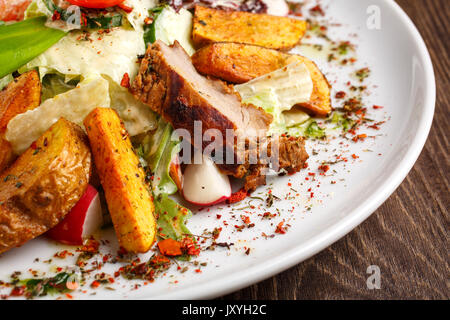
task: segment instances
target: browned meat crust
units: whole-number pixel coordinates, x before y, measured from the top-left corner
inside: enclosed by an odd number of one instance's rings
[[[235,93],[221,81],[208,79],[198,74],[191,62],[190,58],[177,42],[170,47],[157,40],[147,51],[140,68],[139,73],[132,85],[130,90],[137,98],[149,106],[177,129],[186,129],[193,137],[194,133],[194,122],[199,120],[202,124],[202,133],[207,135],[207,130],[212,129],[219,130],[224,138],[222,144],[224,154],[231,154],[234,160],[232,164],[217,164],[224,173],[240,178],[248,176],[247,190],[254,190],[257,185],[264,184],[265,178],[260,176],[271,163],[263,160],[255,164],[251,164],[250,158],[255,152],[260,153],[262,148],[259,144],[253,144],[248,142],[264,140],[273,117],[262,109],[252,105],[242,104],[239,95]],[[280,169],[284,169],[290,172],[300,170],[307,157],[303,138],[290,138],[283,137],[279,140],[282,145],[279,149],[280,161]],[[240,152],[236,141],[245,141],[245,152]],[[235,139],[225,139],[230,128],[235,133]],[[203,149],[211,142],[203,141]]]

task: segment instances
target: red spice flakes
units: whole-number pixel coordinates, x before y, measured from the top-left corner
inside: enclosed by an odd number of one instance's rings
[[[317,5],[315,6],[309,10],[312,15],[316,16],[318,15],[325,16],[325,12],[324,11],[320,5]]]
[[[190,255],[199,255],[200,253],[200,248],[197,244],[195,240],[191,237],[189,236],[184,237],[181,242],[181,247],[183,251]]]
[[[338,99],[342,99],[345,98],[346,94],[344,91],[340,91],[338,92],[337,92],[335,96],[337,100]]]
[[[54,254],[54,257],[57,258],[64,259],[68,256],[73,256],[74,254],[66,250],[65,250],[58,252]]]
[[[385,121],[382,121],[375,123],[372,125],[368,126],[368,128],[375,129],[375,130],[379,130],[380,128],[379,126],[385,123]]]
[[[275,215],[277,214],[273,214],[270,212],[266,212],[263,214],[263,218],[267,219],[271,219],[277,216]]]
[[[130,88],[130,78],[128,74],[129,73],[125,73],[123,76],[123,77],[121,81],[121,86],[125,88]]]
[[[16,296],[14,297],[22,296],[25,292],[25,286],[17,286],[13,288],[10,294],[10,296]]]
[[[379,109],[383,109],[384,107],[383,106],[373,105],[373,109],[377,109],[375,110]]]
[[[219,214],[217,214],[216,217],[217,219],[221,219],[222,216]]]
[[[117,252],[117,255],[121,258],[129,253],[128,252],[125,248],[122,247],[121,246]]]
[[[61,17],[60,13],[56,10],[55,10],[51,18],[53,22],[54,21],[62,19],[61,18]]]
[[[360,157],[355,154],[352,154],[352,158],[354,159],[358,159]]]
[[[320,170],[324,172],[325,174],[328,170],[329,172],[330,167],[329,165],[321,165],[317,168]]]
[[[166,256],[178,256],[182,255],[182,251],[181,248],[182,246],[180,242],[170,238],[166,239],[158,242],[157,246],[162,254]]]
[[[214,238],[215,240],[218,239],[222,230],[222,228],[220,227],[216,228],[215,228],[212,233],[213,240]]]
[[[250,218],[248,216],[242,215],[241,214],[241,218],[244,223],[248,225],[249,224],[251,223]]]
[[[285,234],[287,230],[284,226],[285,221],[284,220],[282,221],[278,224],[276,228],[275,233],[281,234]]]
[[[96,287],[97,289],[100,285],[100,282],[96,280],[94,280],[91,284],[90,286],[95,289]]]
[[[229,204],[233,204],[239,202],[243,200],[248,196],[248,192],[243,188],[238,191],[232,194],[230,198],[226,201]]]
[[[195,269],[196,274],[197,273],[201,273],[202,272],[201,269]]]
[[[131,13],[133,11],[133,7],[128,6],[123,3],[121,3],[117,5],[117,6],[127,13]]]
[[[99,252],[99,242],[92,237],[89,239],[88,239],[82,247],[76,250],[79,252],[89,253],[96,254]]]
[[[353,141],[356,142],[360,141],[364,141],[367,136],[366,134],[361,134],[359,135],[358,135],[352,138]]]

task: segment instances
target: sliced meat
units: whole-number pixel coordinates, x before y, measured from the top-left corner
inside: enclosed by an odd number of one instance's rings
[[[228,161],[224,164],[218,163],[219,168],[225,173],[240,178],[244,177],[251,169],[254,173],[262,170],[256,170],[254,166],[262,165],[266,167],[270,164],[265,161],[251,164],[250,155],[261,151],[258,143],[250,143],[256,141],[265,140],[273,117],[262,109],[249,104],[242,104],[239,95],[221,81],[205,78],[196,71],[189,56],[177,42],[170,47],[160,41],[156,41],[153,45],[148,48],[145,56],[142,61],[139,72],[130,89],[137,99],[150,106],[152,110],[158,113],[176,129],[186,129],[194,138],[195,128],[195,121],[200,121],[202,125],[202,134],[207,137],[211,133],[209,129],[219,130],[223,137],[223,141],[215,141],[221,145],[224,155],[232,155],[234,161]],[[306,153],[303,148],[299,157],[294,154],[282,159],[283,167],[289,169],[302,167],[296,162],[302,162]],[[279,150],[294,151],[290,142],[288,146],[282,146]],[[245,146],[245,152],[239,152],[238,142],[243,142]],[[203,139],[203,149],[212,142],[207,139]],[[304,146],[303,138],[298,138],[297,144]],[[234,133],[234,139],[225,139],[230,133]],[[280,139],[284,144],[286,139]]]

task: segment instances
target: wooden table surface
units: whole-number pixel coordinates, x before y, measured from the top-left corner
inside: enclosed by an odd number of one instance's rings
[[[434,66],[437,85],[437,100],[435,117],[428,140],[417,163],[404,181],[389,199],[368,219],[344,238],[310,259],[274,277],[224,297],[226,299],[450,299],[449,262],[448,256],[449,196],[448,174],[449,170],[448,145],[450,89],[449,82],[450,4],[449,0],[396,0],[417,26],[429,49]],[[380,267],[381,275],[381,290],[368,290],[366,283],[367,276],[366,271],[369,265],[376,265]]]

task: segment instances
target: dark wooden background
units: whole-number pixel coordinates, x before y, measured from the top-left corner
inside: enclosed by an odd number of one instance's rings
[[[411,172],[395,192],[371,217],[345,237],[312,258],[274,277],[224,297],[226,299],[450,299],[450,292],[448,243],[449,209],[449,187],[448,183],[449,161],[448,155],[449,111],[450,88],[449,83],[450,3],[448,0],[396,0],[417,25],[429,49],[434,66],[437,85],[437,100],[435,117],[429,138],[421,155]],[[368,290],[366,284],[366,270],[369,265],[378,265],[381,270],[381,290]]]

